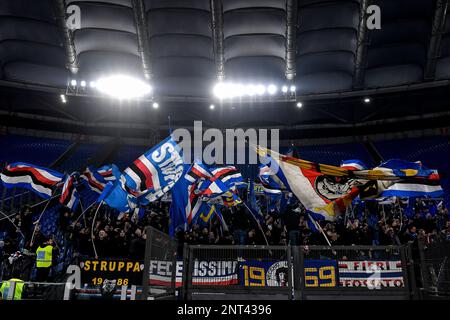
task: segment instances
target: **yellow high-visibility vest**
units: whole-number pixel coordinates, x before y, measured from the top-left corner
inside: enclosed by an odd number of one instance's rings
[[[4,300],[8,299],[8,294],[11,287],[11,282],[15,282],[15,289],[14,293],[13,300],[21,300],[22,298],[23,289],[25,284],[23,280],[13,278],[9,280],[4,282],[3,282],[0,288],[1,296],[2,294],[2,299]]]
[[[41,248],[43,247],[39,247],[36,251],[36,256],[37,254],[36,261],[36,267],[41,268],[46,268],[51,266],[52,264],[52,255],[53,247],[49,245],[45,246],[47,247]]]

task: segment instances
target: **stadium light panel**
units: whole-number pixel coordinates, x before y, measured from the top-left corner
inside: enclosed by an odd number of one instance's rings
[[[220,99],[222,99],[226,98],[227,94],[228,88],[227,84],[223,83],[219,83],[217,84],[216,84],[213,90],[214,95]]]
[[[77,85],[77,80],[73,79],[74,80],[71,80],[70,84],[72,85],[70,86],[76,87]]]
[[[297,91],[296,90],[296,86],[292,85],[290,87],[290,91],[293,92]]]
[[[214,104],[212,104],[208,107],[212,110],[216,109],[215,108]]]
[[[297,102],[296,106],[299,108],[301,108],[303,106],[302,102]]]
[[[61,102],[65,104],[67,101],[66,96],[63,94],[60,95]]]
[[[120,99],[129,99],[138,98],[149,94],[152,90],[151,86],[146,83],[145,82],[133,77],[122,75],[116,75],[103,78],[96,81],[96,88],[101,92],[112,97]]]
[[[365,100],[364,101],[366,104],[371,102],[371,99],[367,97],[363,99]]]
[[[277,87],[275,85],[271,84],[267,87],[267,92],[271,95],[272,95],[276,94],[277,90]]]
[[[159,104],[156,102],[155,101],[152,105],[152,106],[154,109],[158,109],[159,108]]]
[[[84,80],[80,82],[81,87],[86,87],[86,80],[85,82]]]
[[[256,86],[256,93],[259,95],[264,95],[264,94],[266,91],[266,87],[263,85],[260,84]]]
[[[282,88],[282,92],[285,93],[287,93],[288,89],[288,87],[287,86],[283,86]]]

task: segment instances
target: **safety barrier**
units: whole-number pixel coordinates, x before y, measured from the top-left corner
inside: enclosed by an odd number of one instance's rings
[[[147,242],[144,261],[124,259],[83,258],[68,267],[66,277],[56,279],[56,283],[40,283],[26,282],[26,299],[119,299],[124,300],[175,299],[179,290],[181,299],[193,300],[206,299],[266,299],[270,300],[279,299],[420,299],[448,297],[450,290],[450,242],[435,243],[425,246],[420,242],[405,246],[223,246],[187,245],[177,251],[177,243],[167,235],[149,227],[147,231]],[[103,286],[108,281],[114,281],[112,288],[105,291]]]
[[[428,244],[421,242],[418,243],[418,258],[414,269],[419,270],[423,289],[425,295],[430,295],[434,296],[439,295],[450,296],[450,242],[447,241],[443,242]]]
[[[144,300],[153,299],[174,299],[176,294],[176,284],[177,282],[176,275],[178,263],[177,262],[177,242],[167,234],[164,233],[152,227],[148,227],[146,230],[146,243],[142,285],[142,294],[141,298]]]
[[[314,246],[291,247],[287,246],[201,246],[197,245],[185,247],[183,275],[184,299],[317,299],[326,297],[330,299],[409,299],[415,297],[416,289],[410,250],[409,246],[344,246],[340,247]]]

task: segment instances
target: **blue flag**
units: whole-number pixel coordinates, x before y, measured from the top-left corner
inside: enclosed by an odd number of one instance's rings
[[[131,164],[124,172],[127,187],[137,193],[144,194],[147,200],[151,202],[156,200],[162,196],[171,189],[183,174],[183,153],[181,148],[170,136],[142,155]]]

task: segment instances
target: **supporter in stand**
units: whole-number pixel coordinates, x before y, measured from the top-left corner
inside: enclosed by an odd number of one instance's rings
[[[329,245],[323,235],[310,229],[307,223],[308,218],[304,210],[295,206],[288,207],[280,213],[275,210],[266,213],[260,227],[244,206],[230,208],[222,208],[225,225],[215,217],[205,225],[194,224],[186,231],[179,231],[175,234],[179,244],[178,255],[182,254],[183,244],[222,245],[240,244],[257,245],[266,245],[264,235],[270,245],[298,244],[303,245]],[[448,210],[440,206],[434,214],[418,201],[415,210],[415,214],[410,218],[404,215],[398,205],[386,206],[377,213],[367,212],[357,217],[352,215],[341,217],[334,222],[320,221],[323,230],[332,245],[400,245],[410,242],[416,246],[419,241],[426,245],[447,240],[448,228]],[[118,258],[143,259],[146,238],[145,227],[150,226],[167,233],[170,222],[168,211],[169,203],[156,202],[150,205],[140,217],[135,214],[114,214],[106,205],[99,210],[94,228],[94,241],[98,256],[102,258]],[[73,250],[73,256],[94,257],[91,230],[94,208],[75,223],[77,216],[65,210],[61,211],[58,222],[57,230],[64,240],[64,258],[69,247]],[[3,241],[3,261],[20,249],[21,238],[15,228],[8,228],[8,236]],[[26,239],[31,239],[33,229],[31,209],[25,207],[15,219]],[[47,241],[40,225],[36,225],[34,243],[24,242],[30,253],[35,253],[39,244]],[[52,257],[52,265],[56,265],[56,253]],[[48,277],[40,272],[39,278],[46,280]]]

